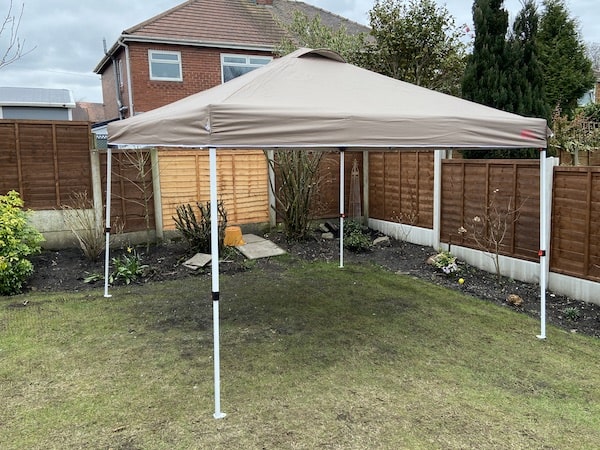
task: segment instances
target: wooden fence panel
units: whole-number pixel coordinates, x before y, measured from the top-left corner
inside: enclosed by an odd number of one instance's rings
[[[218,150],[217,155],[217,178],[218,198],[224,202],[230,224],[262,223],[269,221],[268,200],[268,175],[266,159],[262,150]],[[177,216],[176,210],[177,206],[188,203],[195,204],[196,201],[203,203],[210,199],[210,183],[209,156],[207,151],[189,150],[171,150],[165,149],[159,151],[159,169],[161,185],[162,217],[164,229],[176,229],[172,218]]]
[[[500,244],[500,253],[529,260],[536,260],[539,243],[539,162],[534,160],[444,160],[442,164],[441,241],[476,248],[486,247],[486,236],[490,236],[487,230],[482,228],[481,224],[496,218],[495,222],[503,227],[506,225],[506,232],[501,240],[496,239]],[[460,228],[467,232],[459,232]],[[514,214],[508,213],[510,209]]]
[[[2,147],[0,151],[0,194],[5,194],[12,189],[20,191],[22,187],[20,181],[20,168],[17,149],[18,143],[17,137],[18,133],[18,125],[12,121],[6,121],[0,120],[0,142]]]
[[[90,128],[88,122],[54,121],[32,121],[0,120],[0,140],[2,147],[0,154],[0,192],[4,193],[13,189],[20,193],[26,208],[38,210],[59,208],[63,205],[70,204],[72,194],[86,191],[91,198]]]
[[[554,168],[553,207],[550,270],[559,273],[589,279],[595,281],[600,281],[600,167],[561,167]]]
[[[433,228],[433,174],[434,170],[433,161],[434,152],[417,150],[411,151],[404,150],[392,152],[369,152],[369,214],[371,218],[396,222],[428,228]]]
[[[153,189],[152,182],[151,161],[149,151],[132,151],[130,152],[116,152],[112,153],[111,192],[111,226],[114,231],[132,232],[136,231],[155,230]],[[100,156],[100,164],[102,192],[106,191],[106,152]]]
[[[369,175],[368,179],[369,183],[369,216],[373,218],[384,220],[389,220],[385,215],[385,177],[384,173],[385,165],[385,152],[369,152],[368,156],[369,166]]]

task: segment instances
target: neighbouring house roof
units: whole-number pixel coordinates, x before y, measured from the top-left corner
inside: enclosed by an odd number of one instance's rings
[[[111,56],[120,51],[119,42],[146,42],[265,51],[273,51],[286,34],[281,24],[291,23],[295,11],[302,12],[310,18],[320,16],[322,23],[330,27],[337,28],[343,25],[351,33],[369,32],[369,28],[322,9],[300,1],[284,0],[273,0],[271,5],[264,5],[254,0],[188,0],[188,1],[123,31],[119,39],[93,70],[97,73],[102,73]]]
[[[0,106],[18,106],[41,107],[50,107],[75,108],[75,103],[71,91],[67,89],[33,88],[27,87],[0,87]]]

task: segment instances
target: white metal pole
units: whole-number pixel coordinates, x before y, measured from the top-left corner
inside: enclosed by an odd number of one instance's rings
[[[442,162],[445,150],[434,150],[434,185],[433,208],[433,248],[439,251],[441,242],[441,207],[442,185]]]
[[[548,251],[547,232],[547,172],[546,149],[540,150],[540,249],[538,253],[540,260],[540,333],[537,337],[540,339],[546,339],[546,299],[547,277],[547,255]]]
[[[339,242],[340,248],[339,250],[340,254],[339,260],[340,259],[339,267],[342,268],[344,267],[343,256],[344,258],[344,218],[345,214],[344,211],[345,195],[344,197],[345,183],[344,175],[345,167],[344,169],[345,161],[345,149],[341,148],[340,151],[340,198],[339,196],[340,202],[339,206],[340,210]]]
[[[110,230],[111,216],[110,218],[111,210],[111,186],[112,164],[112,152],[109,146],[107,150],[106,175],[106,180],[105,225],[105,260],[104,283],[104,298],[110,298],[111,296],[108,291],[109,281],[110,246]]]
[[[217,177],[216,148],[212,147],[209,150],[210,184],[211,243],[211,264],[212,286],[213,314],[213,336],[214,358],[214,395],[215,411],[213,415],[215,419],[222,419],[226,414],[221,411],[220,396],[220,356],[219,305],[219,240],[217,190]]]

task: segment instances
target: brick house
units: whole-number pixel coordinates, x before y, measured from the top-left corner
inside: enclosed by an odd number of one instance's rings
[[[190,0],[124,31],[98,64],[94,72],[101,75],[106,119],[125,118],[169,103],[219,84],[269,62],[275,56],[274,50],[281,41],[285,33],[282,23],[290,23],[296,10],[311,18],[320,16],[322,23],[333,28],[344,26],[351,33],[368,32],[368,28],[321,9],[302,2],[286,0]]]

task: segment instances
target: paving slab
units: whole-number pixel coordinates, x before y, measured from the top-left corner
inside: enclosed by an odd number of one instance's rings
[[[241,237],[246,244],[235,247],[247,258],[250,259],[257,259],[285,254],[286,252],[274,243],[268,240],[253,234],[245,234]]]
[[[194,256],[183,263],[184,266],[193,270],[196,270],[207,265],[211,260],[211,255],[209,254],[198,253],[194,255]]]

